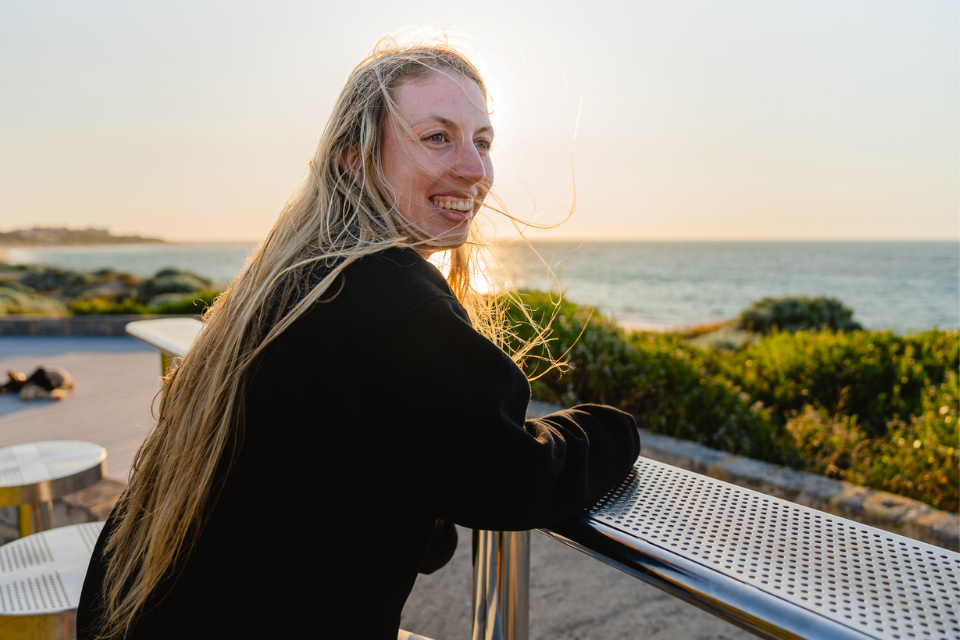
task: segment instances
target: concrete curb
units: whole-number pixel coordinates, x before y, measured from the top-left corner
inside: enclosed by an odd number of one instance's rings
[[[0,336],[126,336],[124,328],[127,323],[137,320],[144,320],[165,317],[182,317],[180,316],[134,315],[89,315],[67,316],[19,315],[2,315],[0,319]]]
[[[835,515],[954,551],[960,551],[960,515],[939,510],[915,500],[810,473],[734,455],[695,443],[641,430],[642,456]],[[560,409],[557,405],[532,400],[527,417],[539,417]]]

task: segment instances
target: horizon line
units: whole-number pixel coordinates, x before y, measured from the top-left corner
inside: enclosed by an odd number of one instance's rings
[[[838,242],[955,242],[960,243],[960,236],[953,238],[930,237],[926,238],[719,238],[689,238],[673,237],[651,238],[647,237],[623,238],[612,237],[535,236],[526,238],[531,242],[593,242],[614,243],[637,242],[681,242],[714,243],[735,242],[739,243],[764,242]],[[168,244],[221,244],[246,243],[255,244],[261,242],[264,238],[254,239],[162,239]],[[493,237],[486,241],[487,244],[512,243],[521,239],[515,236],[508,237]]]

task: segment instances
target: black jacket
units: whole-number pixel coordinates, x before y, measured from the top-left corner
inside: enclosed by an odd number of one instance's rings
[[[475,331],[439,271],[411,250],[390,250],[358,260],[345,271],[342,291],[331,301],[317,304],[269,346],[259,364],[249,391],[240,454],[191,556],[138,622],[130,638],[346,637],[395,640],[404,603],[425,560],[432,570],[438,562],[428,554],[437,519],[481,529],[520,530],[556,524],[593,504],[624,477],[639,453],[639,440],[632,417],[609,407],[586,405],[525,422],[530,390],[524,375],[502,351]],[[109,522],[91,561],[78,613],[79,640],[97,623],[98,596],[106,561],[101,550],[112,526]]]

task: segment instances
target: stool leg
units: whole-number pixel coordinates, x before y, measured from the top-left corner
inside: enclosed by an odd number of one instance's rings
[[[18,506],[18,521],[20,537],[25,537],[43,531],[49,530],[53,528],[53,520],[52,501],[43,502]]]
[[[51,501],[46,501],[36,505],[37,509],[35,518],[37,531],[45,531],[53,528],[53,506]]]
[[[161,352],[160,354],[161,364],[161,375],[166,376],[169,372],[172,366],[173,362],[173,358],[165,353]]]
[[[18,505],[18,516],[19,534],[21,538],[28,536],[34,533],[34,528],[33,505]]]

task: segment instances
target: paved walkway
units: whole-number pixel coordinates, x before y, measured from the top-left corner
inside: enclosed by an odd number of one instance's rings
[[[0,337],[0,385],[7,380],[7,370],[12,368],[29,374],[39,365],[61,366],[74,377],[76,391],[63,401],[21,401],[15,394],[0,395],[0,447],[43,440],[70,439],[94,442],[106,448],[108,476],[125,482],[137,450],[148,428],[152,427],[151,402],[159,390],[160,358],[155,350],[130,337]]]
[[[108,448],[108,475],[125,481],[139,444],[152,423],[150,405],[159,388],[160,361],[156,351],[129,337],[22,337],[0,337],[0,383],[6,381],[6,370],[12,368],[29,373],[40,364],[62,366],[73,375],[78,390],[61,402],[21,402],[17,396],[0,395],[0,446],[50,439],[72,439],[92,441]],[[530,640],[745,640],[755,637],[666,593],[593,560],[576,551],[534,532],[531,543]],[[470,531],[460,528],[460,544],[451,564],[433,575],[420,577],[404,610],[402,628],[439,640],[466,640],[470,639],[471,593]]]
[[[531,532],[530,640],[748,640],[756,637],[661,590],[641,582],[539,533]],[[460,541],[456,553],[448,566],[431,575],[420,575],[404,610],[400,628],[438,640],[470,640],[472,567],[470,556],[471,532],[458,527]]]

